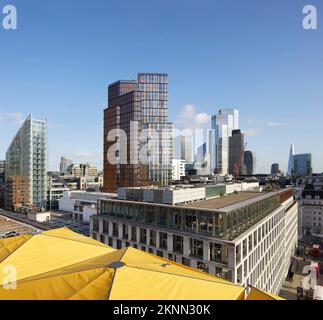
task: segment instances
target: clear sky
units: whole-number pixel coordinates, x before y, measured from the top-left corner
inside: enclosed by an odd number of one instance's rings
[[[269,171],[271,163],[279,162],[284,171],[287,166],[290,144],[294,141],[296,153],[313,152],[314,171],[323,171],[323,141],[321,132],[323,115],[323,5],[321,0],[138,0],[0,0],[0,20],[3,5],[15,4],[18,11],[18,30],[5,31],[0,26],[0,159],[5,157],[5,152],[21,122],[29,113],[38,118],[47,118],[49,122],[49,169],[58,169],[60,156],[68,156],[79,162],[91,162],[102,167],[103,123],[103,110],[107,103],[107,84],[120,79],[134,79],[138,72],[164,72],[169,74],[169,117],[175,124],[182,125],[186,121],[197,126],[204,125],[211,114],[216,114],[219,108],[238,107],[241,115],[241,128],[248,133],[248,148],[256,152],[259,172]],[[303,7],[308,4],[316,5],[318,12],[318,30],[305,31],[302,26]]]

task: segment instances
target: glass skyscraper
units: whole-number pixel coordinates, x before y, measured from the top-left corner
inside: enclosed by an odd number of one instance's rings
[[[292,176],[307,176],[312,174],[312,155],[310,154],[297,154],[293,156],[293,161]]]
[[[221,174],[229,174],[229,139],[232,135],[232,131],[239,129],[239,111],[236,109],[223,109],[219,110],[218,114],[212,117],[212,128],[214,131],[214,139],[215,145],[213,163],[216,173]]]
[[[30,115],[22,125],[11,143],[6,153],[5,198],[5,206],[7,210],[16,211],[23,207],[34,207],[41,208],[46,206],[46,188],[47,166],[47,120],[36,120]]]

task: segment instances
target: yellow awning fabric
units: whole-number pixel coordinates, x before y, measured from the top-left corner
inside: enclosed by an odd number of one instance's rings
[[[7,300],[148,300],[243,300],[246,289],[218,278],[132,248],[127,248],[120,250],[115,250],[101,243],[63,228],[64,229],[53,230],[32,236],[26,236],[0,240],[0,271],[9,266],[14,266],[16,270],[16,289],[8,289],[7,286],[10,282],[5,273],[0,272],[0,299]]]
[[[278,296],[265,292],[262,291],[256,288],[252,287],[251,288],[249,295],[248,295],[246,300],[286,300]]]

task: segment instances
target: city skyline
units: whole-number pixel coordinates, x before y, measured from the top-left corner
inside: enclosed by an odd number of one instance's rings
[[[215,4],[210,1],[203,1],[208,10],[194,1],[185,1],[184,11],[181,3],[143,1],[135,5],[130,2],[108,4],[104,1],[96,1],[97,9],[95,16],[89,15],[87,2],[78,5],[77,13],[73,8],[76,2],[64,3],[65,11],[59,11],[60,20],[55,15],[61,1],[44,5],[33,0],[27,2],[15,1],[18,12],[18,30],[11,32],[0,30],[0,41],[8,50],[1,51],[0,56],[4,62],[2,71],[5,76],[1,78],[2,100],[0,107],[0,159],[5,159],[5,152],[20,124],[31,113],[37,118],[47,118],[49,137],[49,170],[58,170],[60,157],[65,156],[77,162],[90,162],[102,168],[102,126],[108,83],[132,77],[139,72],[166,72],[169,76],[169,119],[179,128],[211,127],[211,116],[224,108],[236,108],[240,110],[242,132],[246,134],[249,149],[255,152],[257,157],[257,172],[269,173],[272,162],[278,162],[283,172],[287,170],[290,143],[295,142],[296,153],[313,153],[313,171],[323,172],[323,157],[320,138],[315,132],[323,113],[321,109],[322,94],[322,51],[321,30],[305,31],[302,27],[302,11],[305,1],[290,1],[268,5],[250,1],[244,4],[220,1]],[[113,14],[120,11],[134,28],[128,28]],[[130,57],[126,49],[130,44],[134,49]],[[113,31],[115,25],[119,27],[118,35],[114,35]],[[157,18],[151,14],[156,10],[160,13]],[[146,24],[156,26],[152,29],[145,28]],[[305,112],[316,116],[305,117]],[[315,5],[320,8],[321,4],[314,0]],[[167,15],[167,24],[161,19]]]

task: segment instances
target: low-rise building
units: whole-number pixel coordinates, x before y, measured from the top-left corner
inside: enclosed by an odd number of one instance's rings
[[[97,192],[75,191],[68,191],[63,193],[63,197],[59,201],[59,211],[63,211],[72,215],[73,219],[88,222],[90,221],[90,217],[97,214],[97,203],[98,199],[113,199],[118,196],[115,194]]]
[[[251,285],[263,290],[277,294],[282,286],[289,269],[291,259],[297,246],[298,238],[297,218],[298,204],[294,201],[292,188],[274,192],[241,192],[222,197],[211,197],[198,200],[168,204],[163,200],[157,201],[157,194],[162,200],[161,191],[156,193],[153,201],[148,202],[144,200],[145,195],[140,191],[134,189],[125,194],[122,189],[118,199],[99,199],[98,204],[98,215],[91,217],[90,231],[93,238],[119,249],[124,247],[131,246],[209,273],[215,275],[244,286]],[[222,193],[226,189],[222,186]],[[220,192],[215,189],[211,192]]]
[[[32,220],[33,221],[44,223],[45,222],[49,222],[51,218],[51,212],[35,212],[31,211],[29,212],[28,213],[28,219]]]
[[[47,176],[47,210],[58,210],[59,208],[59,201],[63,196],[64,192],[68,191],[70,190],[66,183],[57,175],[53,173],[49,172]]]

